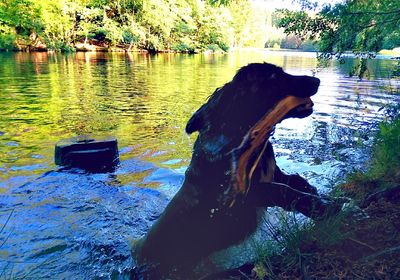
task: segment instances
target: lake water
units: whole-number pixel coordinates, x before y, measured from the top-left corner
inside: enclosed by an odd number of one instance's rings
[[[350,57],[345,64],[332,63],[330,67],[318,71],[314,53],[273,52],[256,50],[221,55],[194,55],[162,54],[158,55],[105,53],[80,53],[69,55],[45,53],[0,53],[0,230],[0,275],[33,279],[74,279],[111,278],[134,265],[129,249],[132,240],[144,234],[180,186],[189,161],[195,136],[188,137],[184,132],[185,125],[190,116],[216,88],[231,80],[237,69],[251,62],[269,62],[282,66],[288,73],[314,75],[321,79],[320,92],[313,98],[315,111],[312,116],[301,120],[286,120],[277,127],[273,139],[278,163],[285,171],[300,173],[323,192],[327,191],[350,171],[361,166],[368,158],[367,150],[372,141],[374,126],[385,116],[380,107],[400,101],[399,96],[390,93],[390,86],[400,86],[397,80],[388,80],[394,60],[382,58],[371,61],[368,81],[348,77],[353,61]],[[85,174],[81,172],[58,170],[53,161],[54,145],[58,140],[82,134],[113,135],[119,140],[121,164],[113,174]]]

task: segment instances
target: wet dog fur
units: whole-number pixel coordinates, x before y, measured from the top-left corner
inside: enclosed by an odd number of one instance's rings
[[[146,268],[142,277],[149,279],[180,278],[190,277],[195,264],[205,257],[216,251],[240,242],[254,232],[267,206],[279,206],[289,211],[298,211],[309,217],[318,218],[326,213],[330,202],[320,197],[316,189],[298,175],[286,175],[276,166],[272,144],[268,143],[261,162],[255,173],[250,190],[246,197],[231,207],[222,204],[223,196],[231,186],[231,159],[230,152],[241,144],[242,139],[253,125],[281,100],[290,95],[301,97],[309,97],[316,93],[320,83],[317,78],[306,76],[295,76],[287,74],[279,67],[265,63],[254,63],[241,68],[230,82],[215,91],[204,105],[199,108],[187,123],[186,130],[188,134],[198,131],[198,136],[194,145],[192,159],[186,172],[183,185],[159,218],[135,248],[135,253],[139,264]],[[294,109],[288,113],[286,117],[306,117],[312,113],[312,109],[298,111]],[[273,180],[263,180],[263,174],[272,169]]]

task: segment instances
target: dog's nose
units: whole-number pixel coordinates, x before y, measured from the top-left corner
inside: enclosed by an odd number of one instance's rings
[[[308,97],[313,95],[317,93],[318,88],[320,84],[320,80],[317,78],[309,76],[294,76],[293,83],[291,83],[291,88],[293,89],[294,95],[301,97]]]
[[[299,78],[303,80],[303,82],[307,84],[307,85],[311,87],[318,88],[319,84],[320,84],[320,80],[318,78],[309,76],[299,76]]]
[[[318,88],[320,84],[320,79],[315,77],[309,77],[311,78],[313,82],[312,83]]]
[[[320,83],[320,79],[313,77],[308,77],[310,78],[310,82],[313,94],[311,95],[314,95],[317,91],[319,87]]]

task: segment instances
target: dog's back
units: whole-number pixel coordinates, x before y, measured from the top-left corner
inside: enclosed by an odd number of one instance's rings
[[[206,156],[198,145],[195,145],[192,161],[185,175],[185,180],[181,188],[171,201],[163,213],[136,248],[136,253],[139,263],[152,265],[148,273],[153,273],[152,280],[173,273],[175,279],[179,275],[191,275],[194,266],[203,258],[214,252],[228,247],[241,241],[255,230],[259,219],[259,213],[264,211],[258,209],[249,201],[241,203],[229,208],[221,208],[221,200],[225,188],[222,186],[230,181],[230,177],[228,173],[230,169],[228,155],[225,156],[214,162],[207,162]]]

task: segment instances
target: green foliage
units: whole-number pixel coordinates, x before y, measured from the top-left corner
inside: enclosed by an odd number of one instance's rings
[[[302,3],[305,9],[301,11],[280,10],[280,18],[278,25],[283,28],[287,34],[293,34],[303,39],[319,40],[318,48],[322,53],[320,58],[329,59],[335,57],[339,59],[344,52],[350,51],[361,59],[367,59],[375,56],[376,53],[384,48],[393,48],[400,45],[400,36],[399,32],[400,18],[400,1],[396,0],[348,0],[333,6],[329,5],[325,5],[317,12],[306,11],[317,7],[307,0],[297,0]],[[365,69],[361,67],[357,74],[360,76],[364,75]]]
[[[105,32],[105,38],[109,41],[111,46],[116,46],[120,41],[121,43],[124,39],[123,34],[123,29],[120,28],[116,22],[112,20],[105,16],[103,20],[102,27],[102,31]]]
[[[40,15],[41,11],[40,7],[35,1],[27,0],[2,0],[0,3],[0,23],[15,28],[17,34],[29,36],[31,32],[39,32],[41,28]]]
[[[24,43],[28,40],[30,35],[39,33],[42,29],[42,25],[40,21],[40,15],[41,11],[40,6],[33,1],[29,0],[0,0],[0,48],[4,49],[25,48],[27,43]],[[34,36],[35,40],[36,36]]]
[[[351,236],[351,232],[343,231],[342,224],[347,220],[348,212],[353,210],[349,208],[336,215],[326,218],[318,222],[307,220],[300,220],[294,213],[282,212],[277,213],[278,223],[265,220],[266,236],[272,237],[272,240],[255,241],[254,246],[257,257],[255,265],[255,270],[259,279],[276,279],[273,265],[274,261],[279,261],[279,263],[284,263],[286,267],[290,267],[301,266],[302,261],[306,258],[310,251],[328,247],[334,245]]]
[[[269,47],[280,48],[283,41],[284,47],[290,41],[290,37],[285,39],[283,31],[276,26],[280,19],[280,15],[269,10],[262,4],[248,0],[214,1],[190,0],[127,0],[121,1],[99,0],[43,0],[39,2],[31,0],[0,0],[0,49],[34,49],[40,46],[50,49],[66,51],[73,50],[78,43],[92,44],[104,47],[121,47],[127,49],[134,47],[154,51],[168,50],[190,52],[205,50],[220,51],[226,51],[233,47]],[[393,34],[392,39],[383,43],[388,46],[398,39],[399,35]],[[296,36],[300,41],[292,46],[299,49],[304,42],[300,36]],[[305,44],[306,50],[312,50],[311,44]]]
[[[14,47],[14,42],[16,39],[16,35],[12,28],[8,27],[10,26],[0,25],[0,50],[5,49],[13,49]]]
[[[221,1],[179,0],[168,1],[164,0],[127,0],[121,1],[99,0],[44,0],[40,1],[26,0],[0,0],[0,49],[34,49],[41,46],[57,50],[69,50],[79,43],[99,45],[105,47],[142,48],[152,51],[170,50],[188,52],[192,52],[196,50],[208,50],[226,51],[232,46],[242,46],[255,37],[248,34],[249,26],[247,22],[248,17],[252,18],[253,9],[250,0]]]
[[[349,175],[348,181],[352,184],[359,187],[358,188],[357,192],[353,194],[357,199],[362,200],[367,195],[377,191],[392,187],[400,183],[400,112],[400,104],[388,109],[394,112],[388,112],[389,117],[387,121],[381,123],[375,142],[368,169],[364,172],[359,171]]]
[[[250,4],[250,0],[236,0],[230,2],[228,6],[231,17],[231,25],[233,33],[232,38],[234,47],[257,47],[261,48],[265,46],[267,39],[273,39],[275,28],[273,28],[270,19],[271,17],[271,13],[267,11],[257,3]]]
[[[230,3],[231,2],[233,1],[229,0],[208,0],[208,4],[209,3],[213,6],[217,6],[226,5]]]
[[[194,47],[189,45],[190,44],[183,43],[179,43],[175,45],[172,48],[173,51],[187,53],[194,53],[195,51]]]
[[[100,28],[107,24],[107,19],[104,19],[105,23],[104,23],[102,18],[103,14],[101,10],[97,8],[82,7],[82,8],[77,11],[76,15],[78,19],[77,24],[78,22],[78,27],[76,31],[77,35],[84,38],[86,43],[88,38],[93,37],[96,32],[96,28],[97,30],[100,22],[101,23]]]
[[[381,179],[385,180],[396,177],[400,176],[400,131],[400,117],[397,117],[392,123],[385,122],[380,125],[379,135],[378,134],[374,148],[371,168],[369,172],[371,177],[377,179]]]

